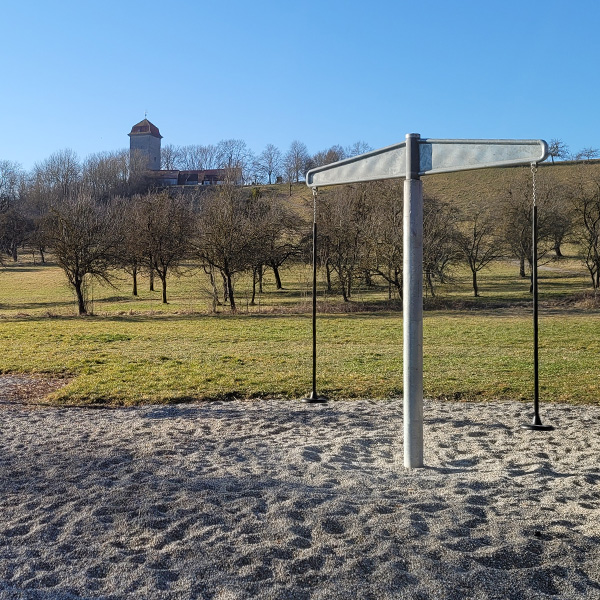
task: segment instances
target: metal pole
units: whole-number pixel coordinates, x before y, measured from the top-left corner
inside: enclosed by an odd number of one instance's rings
[[[534,370],[534,414],[533,423],[521,427],[532,430],[550,430],[555,429],[549,425],[543,425],[539,413],[539,345],[538,322],[538,255],[537,251],[538,239],[538,226],[537,207],[535,189],[535,166],[532,164],[532,171],[534,178],[534,187],[532,213],[532,281],[533,303],[533,348]]]
[[[316,373],[317,333],[316,325],[317,303],[317,231],[316,212],[317,188],[313,188],[313,227],[312,232],[313,238],[312,251],[313,255],[312,292],[312,390],[309,396],[302,398],[302,402],[309,403],[323,403],[327,401],[326,397],[318,395],[316,387]]]
[[[422,183],[419,177],[419,134],[406,134],[406,149],[407,165],[404,186],[403,245],[403,359],[404,461],[404,467],[415,468],[423,467],[423,202]]]

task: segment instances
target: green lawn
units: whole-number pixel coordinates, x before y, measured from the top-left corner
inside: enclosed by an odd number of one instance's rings
[[[117,288],[94,285],[94,316],[77,317],[73,298],[58,267],[26,262],[0,270],[0,335],[3,347],[0,371],[7,373],[45,373],[73,379],[52,397],[56,402],[131,404],[240,396],[246,397],[275,396],[292,399],[309,392],[311,380],[311,332],[307,271],[300,267],[283,273],[286,290],[277,292],[268,277],[258,306],[249,307],[249,282],[238,281],[241,312],[233,316],[225,309],[211,315],[205,277],[194,271],[170,280],[170,303],[162,306],[158,281],[156,293],[147,291],[147,280],[142,280],[140,298],[133,299],[127,279],[117,282]],[[467,274],[456,272],[453,282],[440,288],[440,299],[463,308],[426,311],[424,325],[424,383],[426,396],[462,399],[512,398],[532,399],[532,325],[527,282],[519,279],[514,264],[500,264],[481,276],[482,298],[471,299]],[[348,308],[337,297],[320,295],[328,312],[318,317],[319,344],[318,377],[319,391],[333,398],[386,397],[402,393],[402,314],[385,308],[386,290],[357,290],[351,309],[365,305],[382,307],[368,312],[340,312]],[[561,307],[560,299],[586,289],[585,274],[575,260],[563,262],[560,269],[540,270],[540,296],[543,304],[540,315],[540,381],[542,401],[599,403],[597,366],[600,349],[600,315],[598,311]]]

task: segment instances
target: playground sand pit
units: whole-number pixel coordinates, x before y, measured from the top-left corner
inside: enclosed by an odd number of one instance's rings
[[[115,409],[38,408],[9,404],[0,414],[0,599],[244,599],[469,599],[600,598],[600,407],[542,405],[542,419],[557,429],[546,433],[521,430],[520,425],[531,421],[531,407],[517,402],[466,403],[425,401],[425,469],[406,470],[402,460],[402,414],[400,401],[352,400],[310,406],[291,401],[263,400]]]

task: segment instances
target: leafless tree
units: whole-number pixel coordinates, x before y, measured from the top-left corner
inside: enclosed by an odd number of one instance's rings
[[[79,315],[88,313],[88,286],[92,279],[98,279],[107,282],[111,281],[111,271],[114,266],[119,244],[117,223],[121,222],[116,212],[116,206],[111,203],[99,203],[94,201],[89,194],[80,193],[65,196],[52,203],[50,212],[47,216],[45,230],[47,239],[52,248],[57,261],[65,273],[76,295]]]
[[[297,184],[304,176],[309,159],[309,155],[305,144],[295,139],[291,144],[289,149],[284,158],[285,170],[287,177],[290,182],[295,181]]]
[[[479,289],[477,277],[479,271],[488,266],[491,262],[500,258],[505,252],[503,241],[496,226],[497,219],[489,210],[475,209],[472,213],[462,218],[459,224],[455,239],[458,249],[471,270],[473,291],[475,297],[479,296]]]
[[[498,200],[500,210],[499,225],[503,237],[512,256],[519,260],[519,273],[521,277],[527,277],[526,268],[527,264],[531,273],[533,251],[532,228],[533,221],[532,212],[532,180],[529,171],[525,169],[512,169],[509,178],[505,184],[504,194]],[[555,182],[548,177],[538,177],[537,190],[538,222],[537,233],[538,245],[538,261],[546,261],[551,260],[550,253],[555,244],[552,227],[560,203]]]
[[[234,278],[237,274],[251,269],[258,263],[257,256],[261,250],[264,233],[262,229],[264,209],[257,205],[258,198],[241,187],[226,183],[204,191],[199,203],[198,230],[196,240],[196,252],[209,274],[219,272],[223,280],[225,292],[224,299],[229,302],[232,313],[237,310],[234,283]]]
[[[366,263],[367,239],[370,228],[369,221],[373,218],[367,186],[359,184],[350,186],[342,186],[335,188],[326,194],[322,194],[319,200],[318,222],[319,226],[319,244],[322,263],[330,267],[337,277],[341,294],[344,301],[349,301],[352,295],[354,281],[358,273],[362,272]]]
[[[179,160],[180,152],[179,147],[171,144],[166,144],[161,146],[161,169],[166,170],[179,170]]]
[[[583,261],[589,272],[595,295],[600,289],[600,180],[593,176],[580,178],[576,186],[574,196],[574,205],[577,218],[576,240],[580,248]]]
[[[304,223],[302,219],[287,207],[280,196],[270,192],[262,193],[255,189],[251,199],[252,207],[251,220],[252,228],[256,233],[256,243],[254,253],[253,276],[253,290],[251,304],[254,304],[256,292],[256,283],[260,284],[259,289],[262,293],[262,275],[264,267],[270,267],[273,272],[277,289],[283,289],[280,269],[288,260],[300,254],[300,239]]]
[[[283,158],[280,150],[272,144],[267,144],[267,145],[261,154],[256,158],[256,167],[259,174],[267,178],[269,184],[273,183],[273,178],[281,171]]]
[[[560,139],[552,139],[548,146],[548,153],[554,165],[554,158],[566,160],[570,155],[568,146]]]
[[[386,181],[367,184],[373,199],[371,204],[373,213],[368,236],[370,268],[388,283],[388,298],[392,299],[393,291],[397,292],[398,297],[402,297],[403,280],[402,276],[403,264],[403,186],[402,182]]]
[[[423,267],[426,284],[432,296],[435,296],[434,277],[443,283],[447,280],[449,267],[459,260],[455,242],[456,234],[456,225],[458,218],[458,213],[451,205],[438,199],[425,197],[423,203]]]
[[[591,147],[587,147],[578,152],[575,156],[575,160],[580,160],[589,161],[598,158],[600,155],[600,150],[596,148]]]
[[[7,160],[0,160],[0,213],[8,210],[15,201],[19,198],[24,179],[24,174],[20,165],[15,162]]]
[[[37,181],[37,185],[42,188],[47,197],[55,201],[61,198],[76,194],[81,184],[81,178],[82,168],[76,153],[69,149],[65,149],[52,154],[48,159],[34,166],[33,176]]]
[[[129,151],[122,150],[114,152],[104,152],[90,155],[85,160],[82,167],[82,188],[96,200],[105,200],[115,196],[128,194],[129,190]]]
[[[235,184],[246,182],[249,178],[250,173],[253,162],[253,155],[251,151],[243,140],[233,139],[219,141],[216,151],[216,155],[220,169],[225,169],[228,182]]]
[[[117,225],[120,229],[119,239],[120,243],[118,255],[118,265],[128,274],[132,277],[132,292],[133,296],[138,296],[138,274],[150,264],[150,258],[148,254],[147,241],[144,228],[147,224],[143,218],[142,206],[143,196],[135,195],[131,197],[117,197],[112,201],[120,206],[118,213],[121,220]]]
[[[34,225],[33,220],[29,218],[17,209],[13,207],[0,214],[0,246],[4,252],[12,257],[13,262],[17,262],[18,258],[18,250],[28,238],[29,234],[33,231]]]
[[[367,143],[363,141],[359,141],[350,145],[345,149],[345,153],[346,157],[352,157],[360,155],[371,151],[372,147]]]
[[[311,168],[319,167],[342,160],[346,157],[346,152],[340,145],[334,145],[328,149],[317,153],[311,158],[311,162],[308,166]]]
[[[185,258],[189,256],[194,228],[194,216],[189,198],[184,195],[171,195],[163,193],[149,193],[137,200],[139,204],[140,241],[144,250],[143,254],[149,258],[153,269],[161,280],[162,288],[162,302],[167,304],[167,277],[169,273],[178,271]]]

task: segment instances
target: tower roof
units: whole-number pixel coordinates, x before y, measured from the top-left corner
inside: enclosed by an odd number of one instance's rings
[[[136,135],[152,135],[153,137],[162,138],[158,128],[148,120],[144,119],[132,127],[132,129],[129,136]]]

